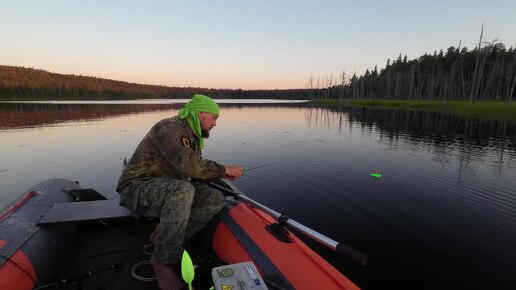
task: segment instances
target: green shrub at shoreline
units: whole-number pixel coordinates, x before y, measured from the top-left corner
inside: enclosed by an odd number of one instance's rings
[[[312,102],[319,106],[367,106],[384,108],[405,109],[410,109],[430,111],[440,112],[467,117],[471,117],[485,120],[504,121],[516,123],[516,105],[504,102],[483,102],[455,101],[425,101],[403,100],[334,100],[316,100]]]

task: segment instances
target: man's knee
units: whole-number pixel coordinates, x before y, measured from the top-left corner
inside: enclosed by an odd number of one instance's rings
[[[205,186],[201,186],[196,188],[196,198],[198,202],[214,208],[218,208],[218,210],[222,209],[222,208],[224,204],[224,195],[219,191],[210,187]]]
[[[193,185],[189,182],[188,181],[178,180],[174,187],[172,191],[175,192],[177,192],[188,195],[194,195],[195,193],[195,189]]]
[[[218,207],[222,208],[224,204],[224,196],[220,191],[213,189],[214,190],[210,193],[210,197],[212,200],[214,205]]]
[[[191,204],[193,199],[195,195],[195,189],[193,185],[189,182],[180,180],[170,183],[164,195],[164,203],[175,207],[179,205],[188,206]]]

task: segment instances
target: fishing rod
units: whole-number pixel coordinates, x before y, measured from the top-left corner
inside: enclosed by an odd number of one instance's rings
[[[120,268],[123,265],[120,263],[116,263],[100,269],[94,270],[89,270],[83,273],[82,273],[70,278],[63,279],[47,284],[34,288],[32,289],[35,290],[45,289],[59,285],[78,282],[78,288],[82,290],[82,282],[84,279],[95,275],[108,270]]]
[[[244,201],[274,217],[277,221],[281,220],[282,222],[316,241],[337,252],[349,258],[361,266],[365,266],[368,259],[366,255],[350,247],[336,241],[314,230],[283,215],[248,197],[232,184],[226,181],[221,179],[229,188],[226,187],[213,182],[210,185],[231,195],[236,198]]]
[[[284,159],[286,160],[282,160],[273,162],[258,166],[247,168],[243,168],[243,174],[244,174],[252,170],[258,169],[261,168],[266,167],[277,164],[283,162],[287,161],[289,159]]]

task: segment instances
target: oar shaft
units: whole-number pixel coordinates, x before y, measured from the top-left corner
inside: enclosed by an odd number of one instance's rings
[[[322,234],[306,226],[291,219],[287,219],[286,222],[287,225],[326,246],[349,257],[363,267],[367,262],[367,256]],[[248,197],[244,194],[236,190],[230,189],[220,185],[212,183],[213,186],[226,192],[231,194],[235,197],[240,199],[250,204],[254,207],[258,208],[267,213],[277,220],[283,215],[270,208]]]
[[[338,242],[304,225],[293,220],[289,219],[287,223],[304,234],[308,236],[326,246],[351,258],[361,266],[365,266],[367,263],[367,256],[364,254],[357,251],[352,248]]]
[[[325,236],[310,228],[305,226],[302,224],[290,218],[286,220],[287,224],[306,235],[320,242],[330,248],[336,250],[337,246],[339,243],[330,238]],[[257,208],[258,208],[266,212],[277,220],[283,215],[270,208],[258,202],[257,202],[246,196],[242,194],[238,197],[245,201]]]

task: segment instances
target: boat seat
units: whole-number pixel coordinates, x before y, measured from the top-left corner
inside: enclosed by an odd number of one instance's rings
[[[56,203],[50,208],[46,214],[41,217],[37,224],[39,226],[56,224],[60,223],[81,222],[87,222],[103,220],[109,220],[133,217],[132,212],[124,207],[120,206],[118,199],[108,199],[106,200],[98,200],[74,202],[70,202]]]
[[[63,188],[61,190],[71,196],[76,200],[74,201],[84,201],[103,200],[107,200],[107,198],[97,191],[95,189],[89,188],[67,189]]]

